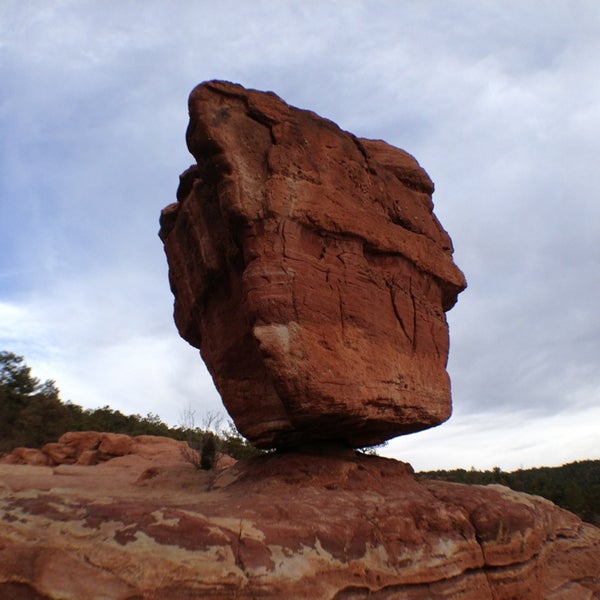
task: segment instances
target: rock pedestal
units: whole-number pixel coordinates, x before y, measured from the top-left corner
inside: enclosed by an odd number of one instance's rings
[[[452,242],[433,214],[433,182],[412,156],[383,142],[358,138],[313,113],[291,107],[274,94],[248,90],[233,84],[213,81],[198,86],[191,94],[187,144],[197,163],[182,175],[176,202],[162,211],[160,235],[168,258],[171,288],[175,296],[175,320],[181,335],[199,350],[239,431],[258,447],[287,447],[324,440],[339,441],[355,448],[441,424],[451,413],[450,383],[446,370],[449,342],[445,312],[454,305],[458,293],[466,287],[464,276],[452,261]]]
[[[409,465],[389,459],[356,454],[351,450],[321,455],[294,452],[266,455],[220,470],[199,472],[180,455],[175,440],[133,438],[130,453],[92,466],[67,464],[51,467],[0,464],[0,598],[16,600],[135,600],[225,599],[238,600],[355,600],[369,598],[384,600],[590,600],[600,597],[600,530],[541,498],[514,492],[502,486],[472,486],[416,479]]]

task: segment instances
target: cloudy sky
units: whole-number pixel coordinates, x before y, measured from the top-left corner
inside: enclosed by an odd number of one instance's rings
[[[121,0],[0,0],[0,348],[23,355],[37,377],[55,379],[64,399],[89,407],[108,405],[127,413],[155,413],[176,426],[189,406],[200,423],[206,413],[221,410],[220,399],[196,351],[180,338],[174,326],[166,263],[157,233],[159,210],[174,201],[179,173],[193,163],[184,143],[188,94],[199,81],[217,78],[276,93],[295,106],[311,109],[362,137],[381,138],[414,154],[436,183],[436,214],[454,239],[455,258],[470,284],[448,316],[451,330],[450,374],[453,382],[454,414],[450,422],[429,431],[391,441],[382,453],[412,462],[416,469],[466,467],[509,469],[600,457],[600,74],[600,4],[594,0],[438,0],[253,0],[141,1]]]

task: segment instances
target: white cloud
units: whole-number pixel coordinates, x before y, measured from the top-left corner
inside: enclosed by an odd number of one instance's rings
[[[394,439],[387,446],[380,450],[380,454],[408,462],[418,471],[434,470],[455,467],[489,470],[495,467],[507,471],[538,466],[556,466],[576,460],[600,459],[600,449],[598,445],[598,424],[600,417],[600,406],[596,405],[572,412],[567,410],[540,417],[525,410],[506,412],[502,410],[477,415],[455,414],[450,421],[436,428],[415,434]],[[600,390],[595,389],[597,399]]]
[[[165,294],[164,310],[159,314],[153,301],[144,309],[152,285],[142,281],[127,281],[127,273],[121,281],[112,272],[103,277],[82,278],[44,295],[38,295],[14,304],[6,302],[0,303],[0,343],[2,348],[24,356],[34,375],[42,380],[54,379],[61,392],[61,398],[89,408],[108,405],[125,413],[158,414],[171,425],[178,425],[184,410],[190,405],[199,413],[225,413],[217,393],[197,351],[179,337],[172,322],[170,298]],[[129,307],[123,303],[123,294],[132,303]]]

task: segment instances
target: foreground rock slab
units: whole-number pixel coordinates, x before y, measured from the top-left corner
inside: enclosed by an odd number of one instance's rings
[[[56,467],[0,464],[0,598],[60,600],[171,600],[212,598],[233,599],[380,599],[578,600],[600,598],[600,530],[543,499],[513,492],[502,486],[473,486],[417,480],[408,464],[331,448],[327,456],[305,453],[267,455],[212,472],[198,472],[176,452],[132,453],[92,466],[62,464]]]
[[[181,336],[198,348],[239,431],[258,447],[288,447],[319,440],[338,440],[359,448],[440,424],[451,414],[450,382],[446,370],[449,342],[445,315],[467,283],[453,261],[451,239],[433,214],[433,182],[411,155],[382,141],[358,138],[312,112],[292,108],[274,94],[248,90],[230,83],[214,81],[200,85],[191,93],[187,144],[197,163],[182,175],[176,202],[162,212],[160,234],[168,258],[170,283],[175,297],[175,320]]]

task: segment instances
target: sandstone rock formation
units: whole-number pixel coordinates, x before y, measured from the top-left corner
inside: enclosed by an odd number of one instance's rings
[[[451,412],[450,383],[445,369],[448,355],[448,331],[444,312],[451,308],[467,283],[452,259],[452,242],[432,212],[433,182],[412,156],[383,142],[358,138],[311,112],[290,107],[274,94],[247,90],[238,85],[213,81],[200,85],[191,93],[187,144],[197,163],[182,175],[176,202],[162,212],[160,235],[168,258],[171,287],[175,296],[175,321],[182,336],[200,350],[226,407],[240,431],[258,447],[282,447],[320,440],[339,440],[354,447],[375,444],[392,437],[434,426],[446,420]]]
[[[131,448],[145,449],[89,466],[65,463],[55,467],[0,464],[0,598],[15,600],[113,600],[250,599],[341,600],[369,598],[407,600],[589,600],[600,597],[600,530],[541,498],[515,493],[501,486],[473,486],[417,480],[406,463],[355,453],[349,449],[322,455],[294,452],[261,456],[218,471],[200,472],[184,461],[173,440],[134,440]]]
[[[160,457],[163,462],[172,460],[179,461],[182,455],[188,456],[189,460],[194,462],[193,451],[187,443],[160,436],[143,435],[133,437],[123,434],[108,433],[92,431],[66,432],[57,442],[44,445],[41,449],[25,448],[16,448],[7,456],[0,458],[0,464],[48,466],[56,466],[64,464],[93,465],[118,457],[133,455]]]

